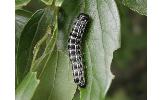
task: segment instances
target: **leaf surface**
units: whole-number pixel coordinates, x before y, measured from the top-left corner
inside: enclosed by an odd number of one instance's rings
[[[51,55],[47,55],[42,59],[37,59],[42,61],[36,66],[40,66],[37,68],[44,67],[38,70],[39,74],[40,83],[32,99],[33,100],[72,100],[74,94],[76,90],[76,86],[73,82],[73,78],[71,72],[72,74],[71,68],[69,64],[69,60],[68,58],[63,52],[59,51],[55,48]]]
[[[20,83],[23,78],[30,69],[31,67],[33,57],[34,49],[35,48],[38,41],[47,33],[48,34],[46,35],[51,34],[47,32],[49,26],[50,28],[53,22],[53,10],[52,12],[50,8],[46,8],[43,10],[38,10],[31,18],[25,26],[21,34],[20,41],[19,39],[18,45],[16,59],[16,72],[18,79],[18,83]],[[36,56],[40,56],[41,54],[41,52],[39,52],[40,54]]]
[[[31,67],[27,64],[31,61],[28,62],[29,57],[32,53],[32,45],[33,45],[32,43],[37,27],[39,21],[43,13],[43,10],[40,10],[36,12],[30,19],[24,27],[21,33],[21,35],[18,42],[16,53],[16,86],[20,83],[28,72],[30,68]]]
[[[54,28],[50,29],[51,34],[46,33],[41,39],[37,42],[36,47],[37,47],[34,51],[34,55],[41,50],[44,48],[44,51],[43,51],[41,56],[37,57],[33,62],[32,65],[31,70],[38,73],[37,77],[40,79],[40,83],[33,96],[32,100],[55,100],[53,99],[60,100],[71,100],[73,97],[76,90],[76,86],[73,82],[72,74],[71,69],[69,66],[69,60],[66,54],[61,51],[58,50],[56,46],[57,40],[56,42],[58,32],[57,21],[57,8],[53,16],[53,27]],[[45,48],[41,46],[45,43]],[[48,38],[43,38],[46,37],[46,34],[47,34],[47,37]],[[36,50],[37,52],[35,52]]]
[[[60,7],[62,4],[64,0],[56,0],[55,2],[55,6]]]
[[[40,0],[47,5],[52,5],[53,0]]]
[[[36,73],[30,72],[29,72],[21,83],[16,90],[16,100],[30,100],[32,97],[35,91],[35,90],[39,83],[39,81],[36,77]]]
[[[31,0],[17,0],[15,1],[16,5],[16,9],[18,9],[22,7],[22,6],[26,6]]]
[[[110,69],[111,64],[113,56],[113,52],[119,48],[120,46],[120,23],[118,10],[116,4],[114,0],[86,0],[85,3],[85,7],[84,9],[86,14],[87,12],[91,18],[91,24],[85,39],[87,41],[85,41],[83,49],[85,54],[84,59],[85,57],[85,65],[87,68],[87,88],[83,89],[81,89],[81,100],[104,100],[107,92],[110,86],[113,76]]]
[[[63,8],[62,15],[65,17],[60,18],[60,23],[60,27],[64,27],[59,31],[60,36],[58,36],[58,48],[66,51],[67,45],[68,36],[71,30],[70,29],[74,22],[73,21],[79,14],[84,12],[90,16],[90,25],[89,25],[86,33],[84,34],[83,39],[82,47],[83,51],[83,59],[85,64],[84,65],[86,68],[86,73],[87,85],[85,89],[84,88],[80,89],[80,99],[83,100],[104,100],[109,87],[114,76],[112,74],[110,68],[113,56],[113,52],[120,47],[120,22],[118,10],[116,4],[114,0],[90,0],[92,1],[86,0],[82,1],[70,0],[65,0],[62,6]],[[71,2],[70,4],[67,2]]]
[[[16,10],[15,13],[15,34],[16,42],[16,46],[17,48],[17,44],[19,40],[21,33],[24,27],[30,18],[32,13],[28,11],[22,10]]]
[[[130,8],[132,10],[137,12],[142,15],[146,15],[147,17],[147,0],[123,0],[122,3],[126,6]]]

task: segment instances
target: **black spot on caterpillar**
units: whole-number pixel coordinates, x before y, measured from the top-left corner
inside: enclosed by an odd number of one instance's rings
[[[85,87],[86,85],[84,72],[84,68],[82,60],[81,47],[81,45],[82,37],[85,31],[86,31],[87,25],[89,21],[89,16],[83,13],[81,13],[77,18],[73,26],[72,27],[72,32],[70,32],[70,34],[68,42],[68,48],[69,56],[72,66],[74,81],[77,85],[81,87]]]

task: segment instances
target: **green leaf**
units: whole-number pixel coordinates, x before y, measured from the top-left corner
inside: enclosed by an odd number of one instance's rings
[[[39,82],[39,81],[36,77],[36,73],[30,72],[29,72],[23,80],[16,90],[16,100],[31,100],[31,98],[33,95],[35,91],[37,86],[38,86]]]
[[[72,100],[80,100],[80,93],[78,92],[81,92],[77,89]]]
[[[34,51],[34,55],[36,55],[38,51],[42,49],[42,47],[41,47],[44,43],[45,41],[45,48],[41,56],[33,60],[32,67],[32,71],[36,71],[38,74],[38,76],[36,76],[40,79],[40,83],[32,99],[35,100],[55,100],[53,99],[60,100],[71,100],[73,97],[76,90],[76,86],[73,82],[71,67],[69,67],[69,60],[66,54],[60,51],[58,51],[55,45],[56,43],[57,34],[58,30],[57,19],[57,8],[55,9],[54,20],[54,28],[51,30],[49,31],[52,31],[51,35],[47,38],[43,38],[47,36],[46,35],[37,43],[37,47]]]
[[[15,46],[17,49],[17,44],[19,40],[21,33],[24,27],[28,21],[31,16],[32,13],[28,11],[22,10],[16,10],[15,14],[16,12],[15,19],[15,32],[16,42],[16,46]]]
[[[45,10],[41,10],[37,11],[29,21],[22,32],[22,35],[21,35],[17,51],[16,60],[16,68],[17,82],[18,80],[17,84],[20,83],[20,82],[29,70],[31,66],[33,55],[33,51],[36,44],[44,35],[45,34],[47,33],[48,36],[47,30],[49,26],[50,27],[52,25],[53,21],[53,10],[49,9],[51,8],[46,8]]]
[[[85,13],[89,14],[92,20],[91,22],[91,26],[84,45],[85,56],[87,71],[87,77],[88,81],[87,88],[85,89],[81,89],[81,100],[104,100],[109,87],[113,78],[113,76],[110,70],[110,68],[113,56],[113,52],[119,48],[120,46],[120,24],[119,15],[116,4],[114,0],[86,0],[85,3]]]
[[[64,0],[56,0],[55,2],[55,6],[60,7],[62,4]]]
[[[31,71],[37,72],[37,77],[40,81],[40,82],[31,100],[48,100],[46,99],[55,100],[71,100],[73,97],[76,90],[76,86],[73,81],[71,69],[71,65],[69,64],[69,60],[67,54],[67,41],[73,21],[78,15],[79,13],[84,12],[91,16],[91,22],[88,31],[83,38],[83,49],[84,59],[87,75],[86,80],[87,78],[87,85],[85,89],[80,89],[80,94],[81,100],[103,100],[109,87],[112,80],[113,76],[110,70],[110,65],[113,57],[113,53],[120,45],[120,24],[119,17],[116,5],[113,0],[90,0],[92,1],[85,0],[84,2],[80,0],[65,0],[62,5],[63,8],[60,9],[61,12],[59,18],[59,25],[57,21],[58,19],[58,7],[52,9],[54,15],[50,10],[44,11],[43,15],[41,15],[35,28],[36,29],[33,33],[34,35],[29,42],[28,46],[22,42],[28,43],[25,37],[21,40],[22,45],[19,50],[20,54],[18,57],[19,64],[21,64],[21,68],[20,72],[23,72],[24,67],[30,68],[30,72]],[[28,27],[24,32],[31,32]],[[27,51],[27,53],[20,53],[23,51]],[[30,48],[30,51],[27,50]]]
[[[34,34],[35,35],[38,24],[39,21],[43,13],[43,10],[40,10],[38,11],[33,15],[25,26],[21,34],[18,44],[16,52],[16,86],[21,82],[28,72],[30,68],[30,64],[28,66],[28,62],[29,64],[30,62],[31,57],[30,56],[32,53],[32,44],[33,46],[32,42],[34,38]]]
[[[73,20],[79,15],[80,11],[83,6],[83,4],[82,0],[65,0],[62,5],[62,9],[60,9],[59,23],[58,26],[59,30],[57,42],[57,48],[60,50],[64,50],[62,51],[67,52],[68,37],[71,30],[71,28],[73,24]],[[70,2],[72,3],[69,3]],[[68,56],[68,53],[67,54]]]
[[[47,5],[52,5],[53,1],[54,0],[40,0]]]
[[[55,0],[55,5],[56,7],[60,7],[62,4],[64,0]],[[52,5],[53,1],[54,0],[40,0],[43,2],[47,5]]]
[[[26,6],[31,0],[17,0],[15,1],[16,5],[16,9],[18,9],[22,7],[22,6]]]
[[[69,34],[71,30],[70,30],[74,19],[79,13],[83,12],[89,15],[91,19],[90,20],[91,22],[87,34],[86,32],[83,38],[83,56],[85,64],[87,76],[86,78],[87,80],[87,85],[85,89],[84,88],[80,89],[80,99],[83,100],[104,100],[107,92],[110,86],[113,76],[110,70],[110,68],[113,56],[113,52],[120,47],[120,22],[119,15],[116,4],[114,0],[85,0],[84,2],[75,0],[65,0],[62,6],[63,8],[62,15],[64,15],[64,18],[60,17],[60,20],[63,19],[60,23],[59,33],[58,48],[62,50],[66,50],[67,40],[68,34]],[[71,2],[70,4],[68,3]]]
[[[123,0],[122,3],[126,6],[130,8],[132,10],[137,12],[142,15],[147,15],[147,0]]]
[[[55,48],[53,52],[51,52],[51,55],[48,55],[48,54],[42,57],[44,58],[40,59],[37,60],[41,60],[40,63],[38,63],[39,68],[43,69],[42,70],[38,70],[38,76],[40,80],[40,83],[34,95],[32,100],[72,100],[73,97],[76,90],[76,86],[73,82],[73,80],[71,68],[69,65],[69,60],[68,58],[63,52],[59,51]],[[42,67],[44,68],[41,68]]]

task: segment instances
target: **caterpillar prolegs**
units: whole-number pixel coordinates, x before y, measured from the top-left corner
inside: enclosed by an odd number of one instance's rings
[[[68,47],[69,57],[72,65],[72,69],[73,73],[74,81],[77,85],[81,87],[85,87],[86,85],[84,72],[84,68],[82,59],[81,46],[82,37],[86,29],[87,25],[89,21],[89,16],[83,13],[81,13],[77,18],[73,26],[72,27],[72,32],[71,30],[68,42]]]

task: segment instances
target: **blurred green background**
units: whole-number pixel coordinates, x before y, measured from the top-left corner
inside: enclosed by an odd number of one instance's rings
[[[115,79],[113,80],[109,90],[107,94],[107,96],[106,100],[147,100],[147,17],[139,14],[120,4],[119,0],[116,0],[118,7],[120,15],[121,25],[121,48],[114,52],[114,57],[111,68],[112,72],[115,76]],[[33,0],[23,9],[27,9],[32,12],[36,11],[36,10],[44,7],[43,3],[39,0]]]
[[[147,100],[147,17],[139,14],[122,5],[117,2],[121,20],[121,48],[114,52],[114,57],[111,68],[112,72],[115,76],[115,79],[113,80],[107,95],[108,100]]]

